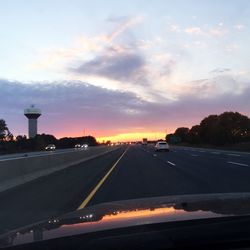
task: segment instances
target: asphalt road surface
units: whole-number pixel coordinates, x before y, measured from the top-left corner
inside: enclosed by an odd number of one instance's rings
[[[44,156],[54,154],[61,154],[73,152],[77,150],[83,150],[85,149],[69,148],[67,149],[58,149],[51,151],[39,151],[23,153],[8,154],[0,155],[0,161],[12,160],[26,158],[30,158],[40,156]],[[93,147],[88,147],[91,148]]]
[[[246,153],[181,147],[172,147],[170,152],[154,152],[153,146],[132,145],[130,146],[122,146],[116,150],[99,157],[38,179],[15,188],[4,192],[0,194],[0,233],[22,226],[33,223],[88,206],[100,203],[123,200],[150,197],[189,194],[215,193],[232,192],[250,192],[250,154]]]

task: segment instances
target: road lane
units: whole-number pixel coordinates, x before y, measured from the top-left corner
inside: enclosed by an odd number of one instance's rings
[[[75,210],[84,203],[84,206],[89,206],[100,203],[121,200],[171,195],[192,194],[234,192],[250,192],[250,167],[243,167],[228,163],[225,159],[235,159],[231,162],[237,162],[241,157],[225,154],[212,154],[206,151],[193,149],[187,150],[175,148],[169,152],[155,152],[153,147],[149,145],[147,146],[135,145],[137,146],[129,146],[127,151],[124,155],[125,146],[105,155],[47,176],[0,194],[0,232],[4,228],[10,229],[15,227],[45,219],[64,213]],[[192,154],[198,155],[194,158]],[[244,156],[247,161],[247,156]]]
[[[221,150],[205,149],[203,151],[203,149],[187,147],[172,146],[172,150],[179,152],[184,152],[188,154],[197,154],[199,155],[201,153],[209,157],[217,159],[222,158],[220,159],[225,159],[225,161],[234,161],[237,157],[237,161],[239,161],[243,164],[249,165],[250,167],[250,153],[246,152],[232,151]]]
[[[71,211],[76,210],[84,199],[88,196],[92,189],[100,180],[124,151],[124,146],[116,150],[99,157],[54,173],[48,176],[45,176],[33,181],[7,191],[0,193],[0,233],[4,229],[8,230],[14,228],[27,224],[32,223]]]
[[[207,150],[203,150],[188,148],[176,147],[176,146],[172,148],[177,152],[181,153],[185,153],[186,155],[190,154],[189,155],[195,154],[202,157],[209,158],[216,160],[222,160],[225,162],[235,161],[246,165],[250,166],[250,155],[249,153],[245,153],[239,152],[237,154],[235,153],[230,153],[230,151],[217,151]]]
[[[104,202],[110,201],[131,199],[152,197],[159,196],[175,195],[199,193],[209,193],[212,191],[208,182],[207,181],[192,175],[185,171],[180,171],[180,169],[170,164],[164,159],[156,157],[152,154],[145,151],[148,147],[138,146],[132,146],[121,160],[111,176],[99,190],[87,206]],[[173,163],[173,160],[168,160]]]
[[[57,149],[53,151],[41,151],[24,153],[12,154],[1,155],[0,158],[0,162],[7,161],[22,159],[32,158],[40,156],[56,155],[65,154],[79,151],[83,151],[94,150],[101,147],[108,147],[106,146],[91,146],[87,148],[75,148],[61,149]]]
[[[80,149],[71,148],[67,149],[58,149],[54,151],[43,151],[31,152],[23,153],[11,154],[1,155],[0,157],[0,161],[14,160],[18,159],[34,157],[41,156],[45,156],[53,154],[55,155],[57,154],[61,154],[73,152],[77,150],[86,150],[84,149]]]
[[[195,151],[210,152],[210,153],[212,152],[216,152],[228,154],[237,154],[250,156],[250,152],[239,151],[229,150],[214,149],[210,148],[199,148],[193,147],[177,146],[175,145],[170,148],[177,150],[191,151]]]
[[[211,154],[197,153],[197,157],[194,157],[186,151],[179,151],[178,154],[171,153],[171,150],[170,153],[161,152],[157,154],[158,158],[162,158],[164,160],[170,160],[177,165],[175,167],[180,169],[180,171],[188,173],[189,175],[201,180],[205,181],[209,184],[211,192],[227,192],[234,191],[232,192],[250,191],[249,186],[250,173],[250,169],[244,165],[240,164],[240,167],[236,165],[229,164],[230,157],[222,158],[218,155],[211,157]],[[149,147],[148,150],[151,154],[155,153],[152,147]]]
[[[113,165],[110,169],[105,175],[98,183],[93,189],[90,193],[77,209],[78,210],[82,209],[86,206],[96,193],[110,175],[120,161],[126,153],[128,149],[129,148],[127,148],[118,159]]]

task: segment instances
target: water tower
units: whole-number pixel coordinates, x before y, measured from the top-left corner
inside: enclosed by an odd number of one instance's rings
[[[28,134],[29,138],[35,137],[37,134],[37,120],[41,115],[41,110],[37,108],[36,109],[34,105],[31,105],[30,107],[24,110],[24,114],[28,119]]]

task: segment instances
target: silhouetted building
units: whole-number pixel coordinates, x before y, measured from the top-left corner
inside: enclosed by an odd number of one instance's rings
[[[41,110],[37,108],[36,109],[34,105],[31,105],[30,107],[24,110],[24,114],[28,119],[28,134],[29,138],[35,137],[37,134],[37,120],[41,115]]]

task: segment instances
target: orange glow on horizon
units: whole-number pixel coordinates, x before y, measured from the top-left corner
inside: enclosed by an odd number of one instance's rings
[[[139,132],[137,133],[124,133],[111,136],[97,137],[97,141],[101,142],[110,140],[112,142],[122,142],[137,141],[141,141],[143,137],[144,138],[148,138],[146,139],[151,140],[165,139],[166,133],[160,132]]]
[[[154,140],[165,139],[166,135],[166,134],[171,133],[175,130],[171,128],[165,129],[150,130],[152,129],[147,130],[135,128],[134,130],[132,129],[128,129],[130,130],[122,132],[115,130],[107,130],[91,129],[87,127],[86,129],[79,129],[73,128],[69,130],[68,131],[69,127],[67,127],[67,130],[63,129],[64,130],[53,131],[49,131],[45,129],[42,129],[44,134],[52,134],[58,139],[66,137],[72,137],[72,138],[76,137],[91,136],[95,137],[98,142],[101,143],[104,141],[119,142],[142,141],[142,138],[146,138],[149,140]]]

